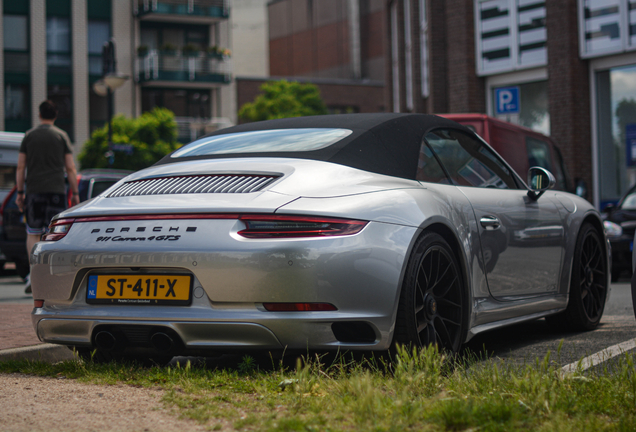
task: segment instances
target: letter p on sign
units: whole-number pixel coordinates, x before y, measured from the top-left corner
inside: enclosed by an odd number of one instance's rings
[[[514,114],[519,113],[519,87],[507,87],[503,88],[499,88],[495,89],[495,108],[496,114]]]

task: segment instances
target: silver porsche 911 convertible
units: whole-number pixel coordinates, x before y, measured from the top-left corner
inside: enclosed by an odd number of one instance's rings
[[[453,353],[474,335],[491,329],[544,317],[555,327],[588,330],[598,326],[609,292],[609,252],[600,215],[588,202],[566,192],[552,191],[554,176],[541,167],[530,168],[527,185],[476,133],[450,120],[424,114],[357,114],[282,119],[227,128],[180,148],[151,167],[124,178],[97,198],[63,212],[52,221],[48,235],[32,250],[33,324],[41,341],[67,345],[103,359],[123,357],[167,359],[175,355],[201,355],[249,350],[388,350],[395,342],[422,346],[433,343]]]

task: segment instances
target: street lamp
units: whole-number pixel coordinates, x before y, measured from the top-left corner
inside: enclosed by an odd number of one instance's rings
[[[115,53],[115,44],[112,37],[110,40],[104,43],[102,50],[102,78],[93,84],[93,90],[100,96],[107,96],[107,102],[108,144],[109,150],[107,154],[109,159],[109,165],[112,165],[114,156],[113,152],[112,133],[112,120],[113,110],[112,105],[113,91],[122,86],[129,77],[128,75],[122,75],[117,72]]]

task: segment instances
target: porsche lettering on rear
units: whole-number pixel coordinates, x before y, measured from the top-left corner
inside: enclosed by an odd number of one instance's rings
[[[151,227],[147,227],[142,226],[134,228],[134,232],[144,232],[148,231],[155,232],[163,232],[165,227],[168,232],[179,232],[180,227],[172,227],[174,226],[167,227],[157,226]],[[117,228],[110,227],[103,230],[103,232],[108,233],[113,233],[117,231]],[[118,232],[122,233],[125,232],[131,232],[132,227],[121,227]],[[187,232],[196,232],[197,227],[188,227],[184,230]],[[90,233],[101,233],[103,229],[99,228],[94,228]]]

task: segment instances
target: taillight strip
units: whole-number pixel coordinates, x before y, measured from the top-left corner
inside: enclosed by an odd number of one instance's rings
[[[66,218],[54,220],[50,225],[48,234],[44,236],[44,241],[56,241],[61,239],[67,234],[74,223],[107,222],[120,221],[175,220],[229,220],[236,219],[245,223],[246,228],[237,232],[243,237],[252,239],[275,238],[297,238],[339,236],[353,235],[358,233],[369,223],[367,221],[337,218],[308,216],[256,214],[222,213],[215,214],[185,213],[183,214],[160,214],[97,216],[87,216],[75,218]],[[265,226],[258,226],[258,222],[270,222]],[[310,226],[315,223],[315,227]]]
[[[357,234],[369,223],[366,221],[345,219],[308,216],[278,215],[241,215],[240,220],[246,223],[246,229],[239,231],[238,234],[247,238],[287,238],[310,237],[343,236]],[[280,223],[281,226],[279,230],[274,226],[266,228],[259,228],[251,225],[250,222],[265,222]],[[300,225],[297,228],[285,226],[285,223],[292,224],[296,223]],[[318,225],[314,228],[306,225],[313,223]],[[325,228],[321,225],[327,225]]]
[[[76,218],[75,222],[79,223],[92,222],[117,221],[146,220],[169,220],[208,219],[239,219],[240,215],[238,214],[157,214],[155,215],[131,215],[109,216],[88,216]]]

